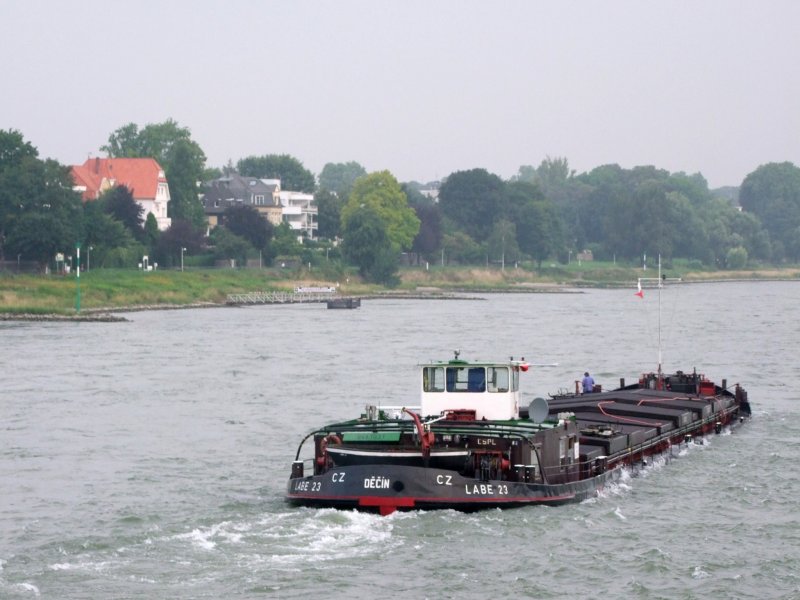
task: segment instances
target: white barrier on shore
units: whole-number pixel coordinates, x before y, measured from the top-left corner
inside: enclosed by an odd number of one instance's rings
[[[273,291],[271,292],[253,292],[227,295],[227,304],[239,305],[242,304],[262,304],[285,303],[300,303],[325,302],[339,296],[330,292],[318,293],[311,293],[281,292]]]

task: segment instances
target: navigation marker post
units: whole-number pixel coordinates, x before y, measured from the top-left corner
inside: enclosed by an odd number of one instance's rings
[[[80,242],[76,242],[76,261],[77,265],[76,274],[76,312],[80,313]]]

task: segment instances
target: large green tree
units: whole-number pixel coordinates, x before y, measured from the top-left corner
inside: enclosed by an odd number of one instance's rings
[[[144,209],[140,204],[136,202],[131,191],[124,185],[120,185],[107,190],[98,200],[105,212],[124,225],[134,238],[140,241],[144,239]]]
[[[461,171],[451,174],[439,189],[439,203],[443,216],[461,230],[478,242],[486,241],[491,232],[495,221],[507,217],[505,203],[505,183],[497,176],[483,169],[474,169],[467,171]]]
[[[520,250],[529,255],[536,261],[540,269],[544,260],[553,255],[559,250],[561,241],[561,229],[558,216],[553,205],[543,200],[533,200],[520,207],[516,212],[517,222],[516,221],[517,239]]]
[[[419,256],[425,256],[430,262],[435,260],[435,253],[440,250],[443,237],[442,220],[440,211],[438,205],[432,204],[415,204],[414,208],[416,215],[420,222],[420,226],[419,231],[412,244],[412,250]]]
[[[684,225],[684,230],[692,245],[691,250],[681,255],[693,258],[697,258],[708,264],[720,267],[726,266],[727,257],[731,250],[740,247],[744,249],[748,258],[759,260],[770,260],[772,253],[772,247],[769,236],[758,218],[751,213],[741,212],[726,200],[721,198],[715,198],[694,212],[688,225]]]
[[[164,170],[169,184],[171,198],[168,206],[169,216],[176,219],[189,220],[195,228],[202,228],[205,222],[202,205],[198,197],[197,182],[203,179],[206,157],[199,145],[192,139],[190,129],[180,126],[175,120],[169,119],[162,123],[149,124],[140,130],[135,123],[130,123],[119,128],[110,135],[108,143],[99,149],[112,157],[150,157],[156,159]]]
[[[265,250],[273,236],[273,227],[271,223],[257,211],[254,207],[246,205],[235,205],[226,209],[224,216],[224,226],[233,233],[245,239],[257,250]]]
[[[446,264],[456,263],[457,264],[474,264],[482,262],[485,258],[483,247],[479,244],[471,237],[462,231],[455,231],[451,233],[444,233],[442,241],[442,261]]]
[[[6,244],[6,238],[12,228],[14,223],[24,211],[25,206],[37,193],[37,175],[41,168],[41,162],[38,158],[38,150],[29,143],[25,141],[21,133],[15,130],[0,130],[0,260],[4,259],[4,252]]]
[[[512,178],[512,181],[526,182],[536,184],[545,190],[549,191],[564,187],[575,175],[575,171],[569,168],[568,158],[562,157],[552,158],[548,156],[535,168],[529,165],[520,166],[517,175]]]
[[[366,208],[370,208],[383,221],[389,241],[399,250],[406,250],[410,248],[414,239],[418,232],[420,223],[413,209],[409,207],[406,196],[394,176],[388,171],[381,171],[359,178],[354,185],[349,198],[341,213],[342,228],[345,232],[350,230],[349,221],[358,213]]]
[[[319,176],[319,188],[327,190],[342,198],[346,198],[349,194],[356,180],[360,177],[364,176],[368,173],[362,165],[355,161],[351,161],[346,163],[326,163]]]
[[[613,257],[639,261],[643,254],[696,258],[713,263],[715,253],[711,245],[711,219],[714,215],[709,212],[712,198],[704,178],[698,174],[671,173],[653,166],[639,166],[626,170],[616,165],[604,165],[576,178],[582,186],[578,200],[571,204],[571,213],[563,218],[567,226],[567,244],[579,251],[588,246],[595,250],[595,256],[609,258]]]
[[[694,206],[689,198],[680,191],[671,191],[666,194],[666,201],[668,205],[668,214],[671,220],[671,234],[674,257],[694,258],[709,262],[708,249],[708,231],[701,214],[701,210]],[[728,210],[725,206],[720,205],[723,209]]]
[[[91,263],[95,269],[106,265],[106,258],[112,250],[134,246],[136,241],[131,232],[117,219],[105,210],[102,201],[84,203],[84,226],[85,230],[84,243],[87,255],[91,252]]]
[[[800,168],[789,162],[764,164],[746,177],[741,186],[739,198],[743,209],[755,215],[760,219],[771,238],[774,254],[776,259],[789,258],[800,261],[800,253],[796,243],[796,233],[800,225]]]
[[[493,229],[486,243],[487,257],[489,261],[501,264],[503,266],[518,259],[520,249],[517,242],[517,232],[515,223],[507,219],[500,219],[494,223]]]
[[[297,241],[297,233],[286,222],[282,222],[281,224],[274,228],[274,234],[270,244],[269,253],[270,258],[283,257],[298,257],[302,253],[303,247],[301,243]]]
[[[252,253],[254,249],[250,243],[244,238],[233,233],[229,230],[223,227],[216,227],[211,233],[209,240],[213,246],[214,255],[217,260],[233,260],[235,265],[242,266],[246,264],[248,254]]]
[[[73,184],[69,168],[53,160],[40,160],[36,149],[15,130],[0,131],[0,259],[7,253],[38,261],[42,267],[49,262],[57,252],[70,253],[83,238],[83,214],[80,195],[72,190]]]
[[[506,192],[508,211],[516,225],[515,232],[514,245],[510,246],[512,253],[518,245],[519,250],[536,260],[540,269],[542,261],[559,252],[563,247],[562,226],[558,211],[553,203],[545,197],[539,184],[519,179],[507,184]],[[498,229],[496,224],[493,234],[495,247]],[[499,230],[507,235],[508,226]]]
[[[236,169],[241,175],[263,179],[281,179],[281,189],[311,193],[315,190],[315,177],[298,159],[286,154],[279,155],[272,154],[259,156],[249,156],[238,161]]]
[[[506,204],[509,214],[513,215],[515,210],[531,202],[545,200],[545,196],[538,184],[532,183],[525,181],[512,181],[506,185],[505,192],[506,200]]]
[[[535,184],[540,191],[541,195],[556,207],[560,221],[564,226],[564,235],[562,252],[569,250],[578,251],[586,248],[592,236],[597,236],[597,214],[582,210],[581,206],[588,194],[592,191],[592,187],[583,182],[569,166],[568,158],[562,157],[552,158],[548,156],[536,167],[522,165],[516,176],[512,178],[512,186],[524,183]]]
[[[769,235],[760,220],[753,214],[739,211],[728,203],[721,199],[717,200],[720,212],[729,216],[732,231],[741,237],[743,246],[747,251],[749,257],[761,260],[769,260],[772,256],[772,249]],[[796,229],[792,237],[795,243],[800,242]]]
[[[318,224],[318,237],[332,240],[341,237],[341,211],[345,202],[343,198],[326,189],[319,189],[315,194],[315,203],[317,204],[318,212],[317,220]]]
[[[172,146],[170,156],[165,169],[170,191],[169,216],[173,219],[189,221],[196,228],[202,228],[206,222],[203,207],[198,194],[198,184],[202,179],[204,175],[203,161],[199,160],[197,152],[199,148],[192,142],[181,138]]]
[[[639,185],[634,191],[631,204],[622,209],[623,217],[618,220],[618,235],[626,241],[625,247],[630,255],[645,253],[653,257],[660,255],[667,260],[673,256],[674,228],[675,224],[664,188],[658,181],[650,180]]]
[[[204,248],[204,235],[187,221],[176,218],[167,230],[160,234],[156,244],[155,255],[159,264],[165,267],[176,266],[180,264],[181,254],[181,249],[185,247],[184,254],[193,255],[200,253]],[[234,258],[240,258],[237,256],[230,256]]]
[[[7,242],[10,252],[16,253],[28,260],[34,260],[42,267],[52,260],[56,252],[65,252],[68,256],[75,247],[77,234],[72,224],[49,212],[36,212],[26,211],[16,222],[14,227],[8,236]]]
[[[342,246],[344,255],[347,260],[358,267],[359,273],[365,280],[391,286],[399,282],[396,274],[399,267],[399,260],[400,248],[396,243],[392,242],[386,220],[381,214],[377,206],[369,204],[354,213],[345,221],[343,226],[344,240]]]
[[[160,233],[157,220],[153,213],[148,213],[143,226],[144,231],[143,240],[145,245],[152,248],[156,246]]]
[[[129,123],[115,130],[109,137],[108,143],[99,149],[112,157],[125,157],[129,158],[144,157],[152,157],[162,164],[168,162],[177,143],[183,141],[190,143],[196,155],[204,165],[205,156],[199,146],[192,140],[190,129],[182,127],[173,119],[168,119],[162,123],[147,124],[141,131],[136,123]]]

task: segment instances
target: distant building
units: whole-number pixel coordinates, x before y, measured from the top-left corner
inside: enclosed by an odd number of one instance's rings
[[[274,225],[279,225],[282,221],[282,209],[278,195],[280,187],[280,182],[275,183],[274,180],[262,180],[257,178],[242,176],[235,172],[205,183],[201,197],[209,230],[223,223],[225,210],[230,207],[240,205],[252,206],[270,222]]]
[[[440,185],[440,181],[433,181],[426,184],[421,185],[418,189],[419,193],[426,197],[438,202],[438,198]]]
[[[316,232],[318,228],[318,209],[315,203],[313,194],[291,191],[280,191],[279,195],[282,211],[283,221],[287,223],[298,235],[298,241],[302,241],[303,237],[312,240],[316,238]]]
[[[90,158],[82,165],[72,165],[71,172],[74,183],[73,189],[80,192],[84,202],[96,200],[107,190],[120,185],[126,186],[131,192],[135,201],[144,209],[145,220],[148,214],[154,214],[160,231],[169,228],[171,220],[168,216],[168,205],[170,198],[168,183],[164,171],[154,158]]]
[[[223,223],[225,210],[230,206],[241,205],[251,206],[267,218],[269,222],[276,226],[284,222],[297,232],[299,241],[304,237],[313,240],[316,236],[318,210],[315,203],[313,194],[281,190],[281,182],[277,179],[262,179],[243,176],[233,172],[225,176],[208,182],[204,186],[202,201],[209,229]]]

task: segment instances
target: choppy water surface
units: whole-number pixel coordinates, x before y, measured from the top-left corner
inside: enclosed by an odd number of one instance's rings
[[[465,515],[451,511],[398,513],[386,517],[350,512],[289,508],[281,499],[298,441],[315,426],[356,415],[368,403],[413,403],[418,361],[449,358],[456,347],[468,358],[518,357],[559,366],[532,369],[522,381],[528,398],[570,387],[586,368],[607,388],[653,368],[657,360],[657,303],[654,291],[640,301],[631,290],[593,290],[575,294],[488,295],[474,301],[367,300],[355,311],[327,311],[322,304],[132,313],[129,323],[0,323],[2,382],[0,404],[0,598],[308,598],[312,597],[535,598],[800,598],[800,366],[800,283],[686,285],[667,289],[662,298],[663,359],[666,369],[698,370],[715,379],[742,383],[749,391],[756,418],[745,427],[682,449],[668,464],[662,460],[581,504],[556,508],[536,507]]]

